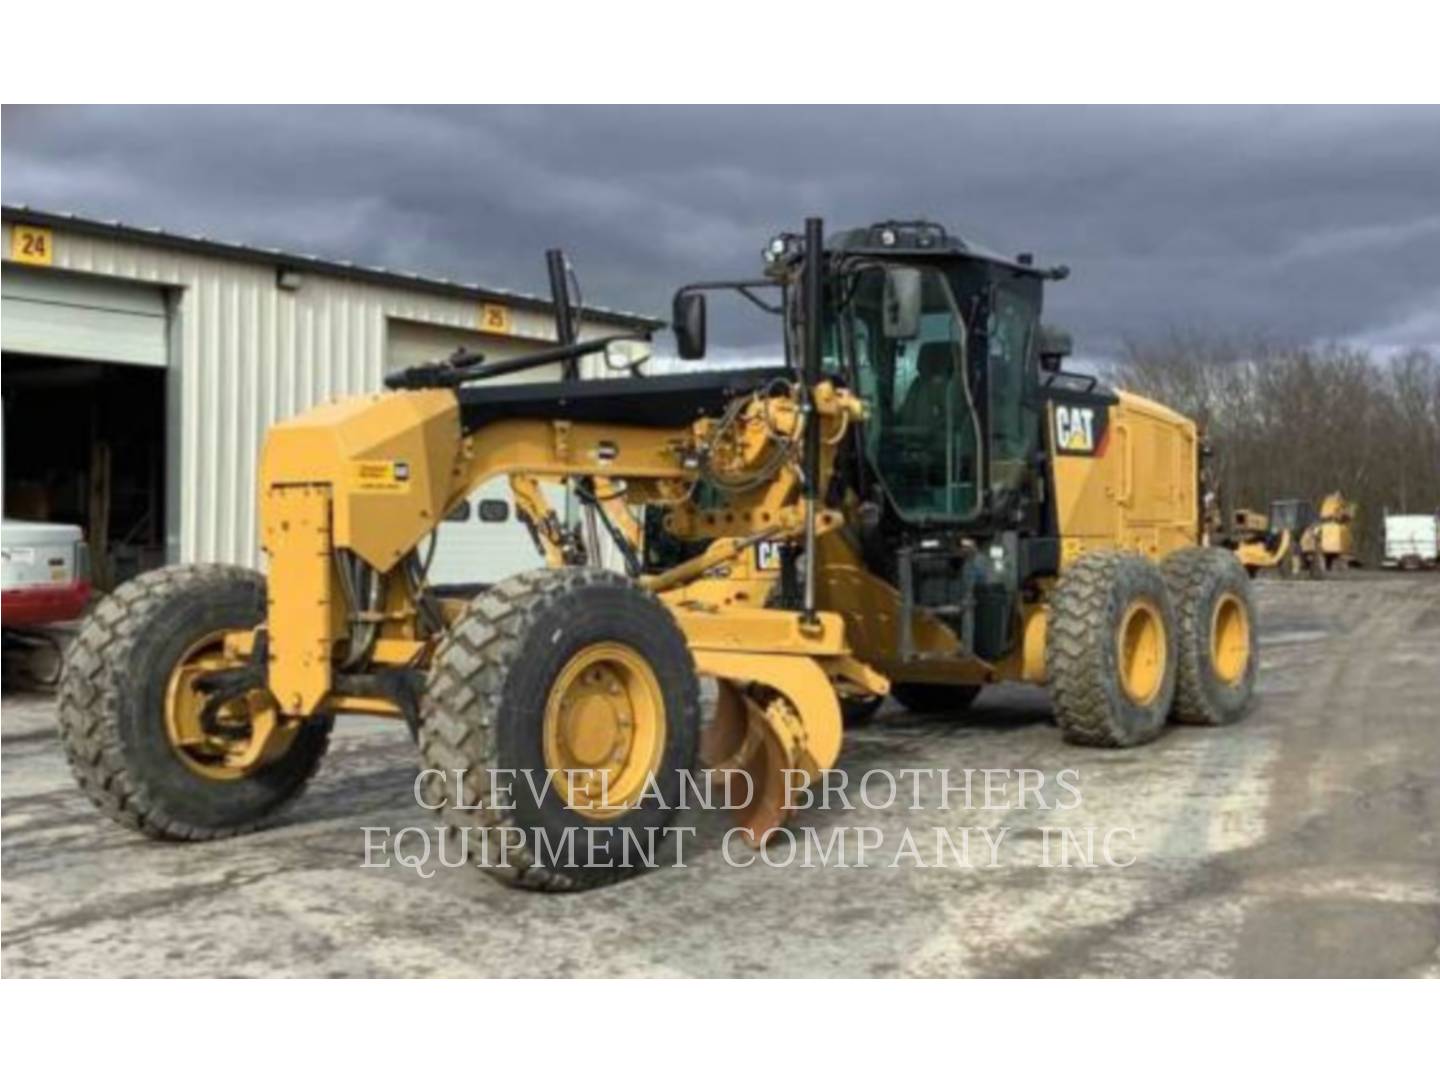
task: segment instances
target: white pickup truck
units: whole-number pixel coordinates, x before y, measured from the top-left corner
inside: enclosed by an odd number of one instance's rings
[[[1420,514],[1388,515],[1384,518],[1385,530],[1384,566],[1408,570],[1435,568],[1440,562],[1440,516]]]

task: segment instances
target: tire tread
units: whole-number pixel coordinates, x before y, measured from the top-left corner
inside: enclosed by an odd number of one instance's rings
[[[1180,549],[1167,556],[1161,567],[1175,609],[1177,630],[1182,644],[1179,652],[1175,695],[1171,715],[1174,722],[1191,725],[1218,726],[1231,721],[1218,715],[1204,690],[1206,673],[1200,667],[1204,659],[1201,650],[1190,647],[1196,637],[1209,631],[1205,613],[1199,609],[1207,593],[1206,586],[1219,574],[1229,575],[1242,595],[1249,617],[1255,619],[1250,587],[1250,578],[1233,554],[1226,549],[1199,546]]]
[[[1120,722],[1107,694],[1107,674],[1095,660],[1104,653],[1102,642],[1115,631],[1110,621],[1110,597],[1117,577],[1141,573],[1139,565],[1152,566],[1143,557],[1113,549],[1088,552],[1065,570],[1051,597],[1046,647],[1046,669],[1057,722],[1068,742],[1099,747],[1127,747],[1155,738],[1160,728],[1137,737]],[[1167,628],[1173,636],[1174,621],[1166,604]]]
[[[491,806],[490,770],[499,768],[496,722],[509,668],[518,658],[531,628],[545,611],[564,596],[593,585],[625,585],[670,619],[669,611],[655,597],[614,572],[589,567],[529,570],[503,580],[476,598],[445,635],[436,652],[428,682],[418,740],[426,768],[443,770],[451,778],[455,769],[464,769],[464,810],[449,804],[450,785],[431,775],[427,803],[448,803],[440,812],[442,824],[458,843],[465,829],[499,830],[516,824],[512,810]],[[508,885],[539,891],[579,891],[619,880],[632,872],[625,867],[591,868],[584,877],[537,864],[527,846],[507,851],[507,864],[477,863],[480,869]],[[684,672],[687,701],[698,702],[698,682],[692,661]]]
[[[57,718],[61,741],[72,775],[88,798],[108,819],[156,840],[209,840],[234,836],[260,829],[264,819],[222,827],[206,827],[179,820],[160,807],[144,777],[133,772],[121,742],[118,720],[125,696],[134,692],[128,659],[139,637],[163,604],[185,592],[241,582],[263,591],[265,583],[261,575],[239,567],[216,564],[183,564],[159,568],[130,579],[101,600],[72,643],[66,658],[66,673],[60,688]],[[282,802],[295,799],[318,768],[329,739],[329,719],[325,719],[326,733],[305,774]]]

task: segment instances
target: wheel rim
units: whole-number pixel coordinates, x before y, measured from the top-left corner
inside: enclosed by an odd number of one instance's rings
[[[201,716],[208,697],[196,688],[195,681],[208,674],[242,667],[243,659],[225,652],[226,635],[235,631],[219,631],[204,636],[188,647],[170,673],[165,700],[165,720],[167,739],[180,761],[194,773],[209,780],[230,781],[247,776],[282,752],[293,738],[297,726],[281,727],[271,696],[264,690],[254,690],[224,703],[217,711],[213,732],[206,732]]]
[[[650,776],[657,770],[664,746],[666,721],[663,697],[652,667],[636,650],[617,642],[588,645],[570,658],[555,681],[546,701],[543,731],[544,762],[558,793],[575,812],[593,820],[604,820],[624,813],[643,791]]]
[[[1214,609],[1210,634],[1211,664],[1217,679],[1233,686],[1242,679],[1248,667],[1250,656],[1250,628],[1248,614],[1242,601],[1234,594],[1226,593],[1221,596]]]
[[[1137,705],[1148,705],[1158,696],[1165,676],[1166,650],[1166,633],[1161,612],[1150,600],[1140,599],[1132,602],[1124,612],[1118,632],[1118,652],[1121,686],[1127,697]]]

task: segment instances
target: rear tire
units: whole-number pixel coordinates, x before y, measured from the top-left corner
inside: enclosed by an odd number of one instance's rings
[[[978,685],[960,685],[929,683],[906,682],[892,684],[890,694],[910,712],[925,715],[946,715],[961,714],[968,710],[983,688]]]
[[[254,627],[266,620],[265,581],[260,575],[240,568],[215,565],[181,565],[152,570],[125,583],[95,606],[70,649],[59,692],[58,725],[71,771],[90,801],[110,819],[155,839],[202,840],[227,837],[255,830],[298,795],[315,772],[327,748],[332,722],[328,716],[311,719],[298,730],[289,746],[277,759],[231,779],[206,778],[187,765],[169,738],[165,716],[167,688],[174,667],[196,641],[223,631]]]
[[[1129,747],[1149,741],[1160,733],[1170,710],[1176,682],[1176,632],[1172,606],[1159,568],[1141,556],[1109,550],[1088,552],[1063,572],[1051,597],[1047,627],[1046,662],[1057,723],[1068,742],[1107,747]]]
[[[420,750],[427,770],[423,784],[427,804],[437,808],[455,846],[464,845],[474,865],[510,885],[539,890],[576,891],[615,882],[643,870],[649,836],[661,840],[680,807],[682,775],[695,767],[700,717],[698,683],[689,647],[672,614],[653,596],[618,574],[587,568],[530,571],[507,579],[474,599],[442,639],[431,667],[421,711]],[[654,687],[660,720],[654,764],[639,765],[657,793],[598,820],[595,810],[563,795],[548,762],[555,698],[574,666],[596,650],[618,650],[645,665],[644,685]],[[615,726],[601,693],[592,711],[569,714],[585,721],[576,743],[599,725]],[[637,733],[643,725],[628,686],[616,699],[629,702]]]
[[[1250,707],[1258,664],[1257,625],[1250,581],[1237,559],[1223,549],[1196,547],[1175,551],[1161,565],[1176,613],[1178,660],[1176,690],[1171,716],[1175,722],[1211,726],[1226,725],[1240,720]]]

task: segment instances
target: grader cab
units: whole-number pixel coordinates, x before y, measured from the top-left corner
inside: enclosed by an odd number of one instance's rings
[[[205,840],[256,828],[296,794],[320,762],[336,714],[390,715],[410,725],[425,767],[423,792],[446,826],[500,838],[482,868],[523,887],[573,890],[613,881],[640,865],[612,857],[629,836],[666,829],[683,803],[683,786],[701,766],[745,779],[739,820],[757,844],[787,817],[789,796],[840,760],[845,720],[860,721],[890,695],[911,710],[962,715],[986,685],[1016,679],[1049,686],[1058,727],[1071,742],[1124,748],[1155,738],[1168,720],[1219,726],[1242,717],[1258,662],[1248,579],[1232,552],[1202,545],[1196,426],[1162,406],[1062,370],[1069,342],[1041,326],[1042,288],[1067,272],[988,253],[927,222],[888,222],[826,237],[814,218],[768,245],[760,278],[683,286],[675,295],[675,332],[683,359],[706,354],[707,293],[736,293],[778,319],[785,362],[772,368],[498,386],[494,376],[575,360],[612,342],[575,340],[562,274],[556,288],[559,344],[527,358],[493,363],[466,354],[396,374],[386,391],[325,406],[271,428],[258,490],[267,572],[183,565],[140,576],[104,600],[79,636],[61,694],[61,728],[78,782],[107,815],[153,837]],[[459,600],[430,589],[425,572],[436,525],[483,482],[504,475],[548,565]],[[541,484],[566,483],[586,512],[584,529],[565,524]],[[716,683],[714,717],[702,723],[698,678]],[[602,530],[624,573],[599,565]],[[583,860],[561,840],[588,829]]]

